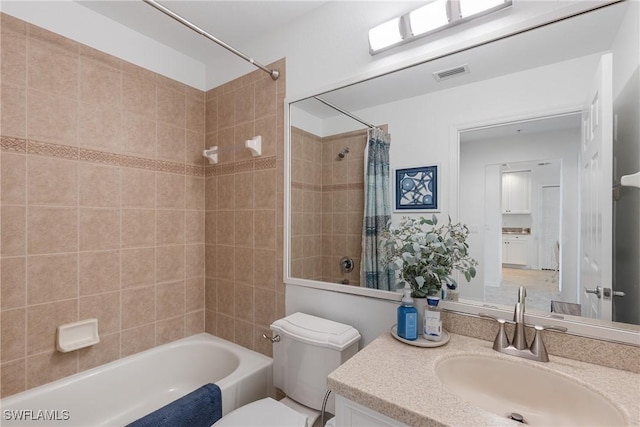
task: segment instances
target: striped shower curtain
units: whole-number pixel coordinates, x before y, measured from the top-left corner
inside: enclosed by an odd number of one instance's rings
[[[362,246],[362,283],[369,288],[385,290],[395,290],[395,280],[393,272],[386,264],[382,262],[381,233],[387,226],[391,218],[391,210],[389,196],[389,157],[390,135],[377,128],[370,128],[368,134],[368,141],[366,149],[365,178],[365,199]]]

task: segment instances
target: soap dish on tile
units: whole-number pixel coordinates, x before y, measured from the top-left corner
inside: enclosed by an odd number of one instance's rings
[[[418,347],[424,347],[428,348],[439,347],[444,345],[448,343],[450,337],[447,331],[443,329],[442,332],[442,339],[439,341],[432,341],[424,339],[420,334],[416,340],[407,340],[401,337],[397,333],[397,324],[394,324],[391,328],[391,335],[396,339],[406,344]]]
[[[58,351],[65,353],[94,345],[99,343],[98,326],[98,320],[94,318],[58,326],[57,331],[56,347]]]

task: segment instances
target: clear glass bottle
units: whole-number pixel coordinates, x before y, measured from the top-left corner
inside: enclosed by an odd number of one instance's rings
[[[442,327],[441,312],[438,306],[440,299],[438,296],[427,296],[427,305],[424,313],[423,336],[426,340],[435,341],[440,341],[442,338]]]

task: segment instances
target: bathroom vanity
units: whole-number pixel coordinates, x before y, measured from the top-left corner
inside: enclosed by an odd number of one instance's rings
[[[498,353],[491,349],[491,342],[454,334],[446,346],[435,348],[422,348],[409,346],[396,340],[389,334],[383,334],[328,376],[328,386],[336,395],[336,426],[372,425],[389,426],[474,426],[521,425],[508,416],[522,415],[530,425],[640,425],[640,374],[629,372],[554,356],[546,363],[531,361]],[[492,375],[485,365],[493,365],[505,375],[496,375],[489,381],[485,375]],[[525,378],[527,382],[518,382],[518,377]],[[528,406],[535,407],[536,411],[528,411]]]

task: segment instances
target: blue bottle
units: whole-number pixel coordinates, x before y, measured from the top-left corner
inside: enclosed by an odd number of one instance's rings
[[[416,309],[413,305],[413,300],[411,297],[411,291],[407,289],[404,292],[402,300],[402,305],[398,308],[397,315],[398,316],[397,323],[397,333],[399,337],[408,340],[417,340],[418,324],[418,314]]]

